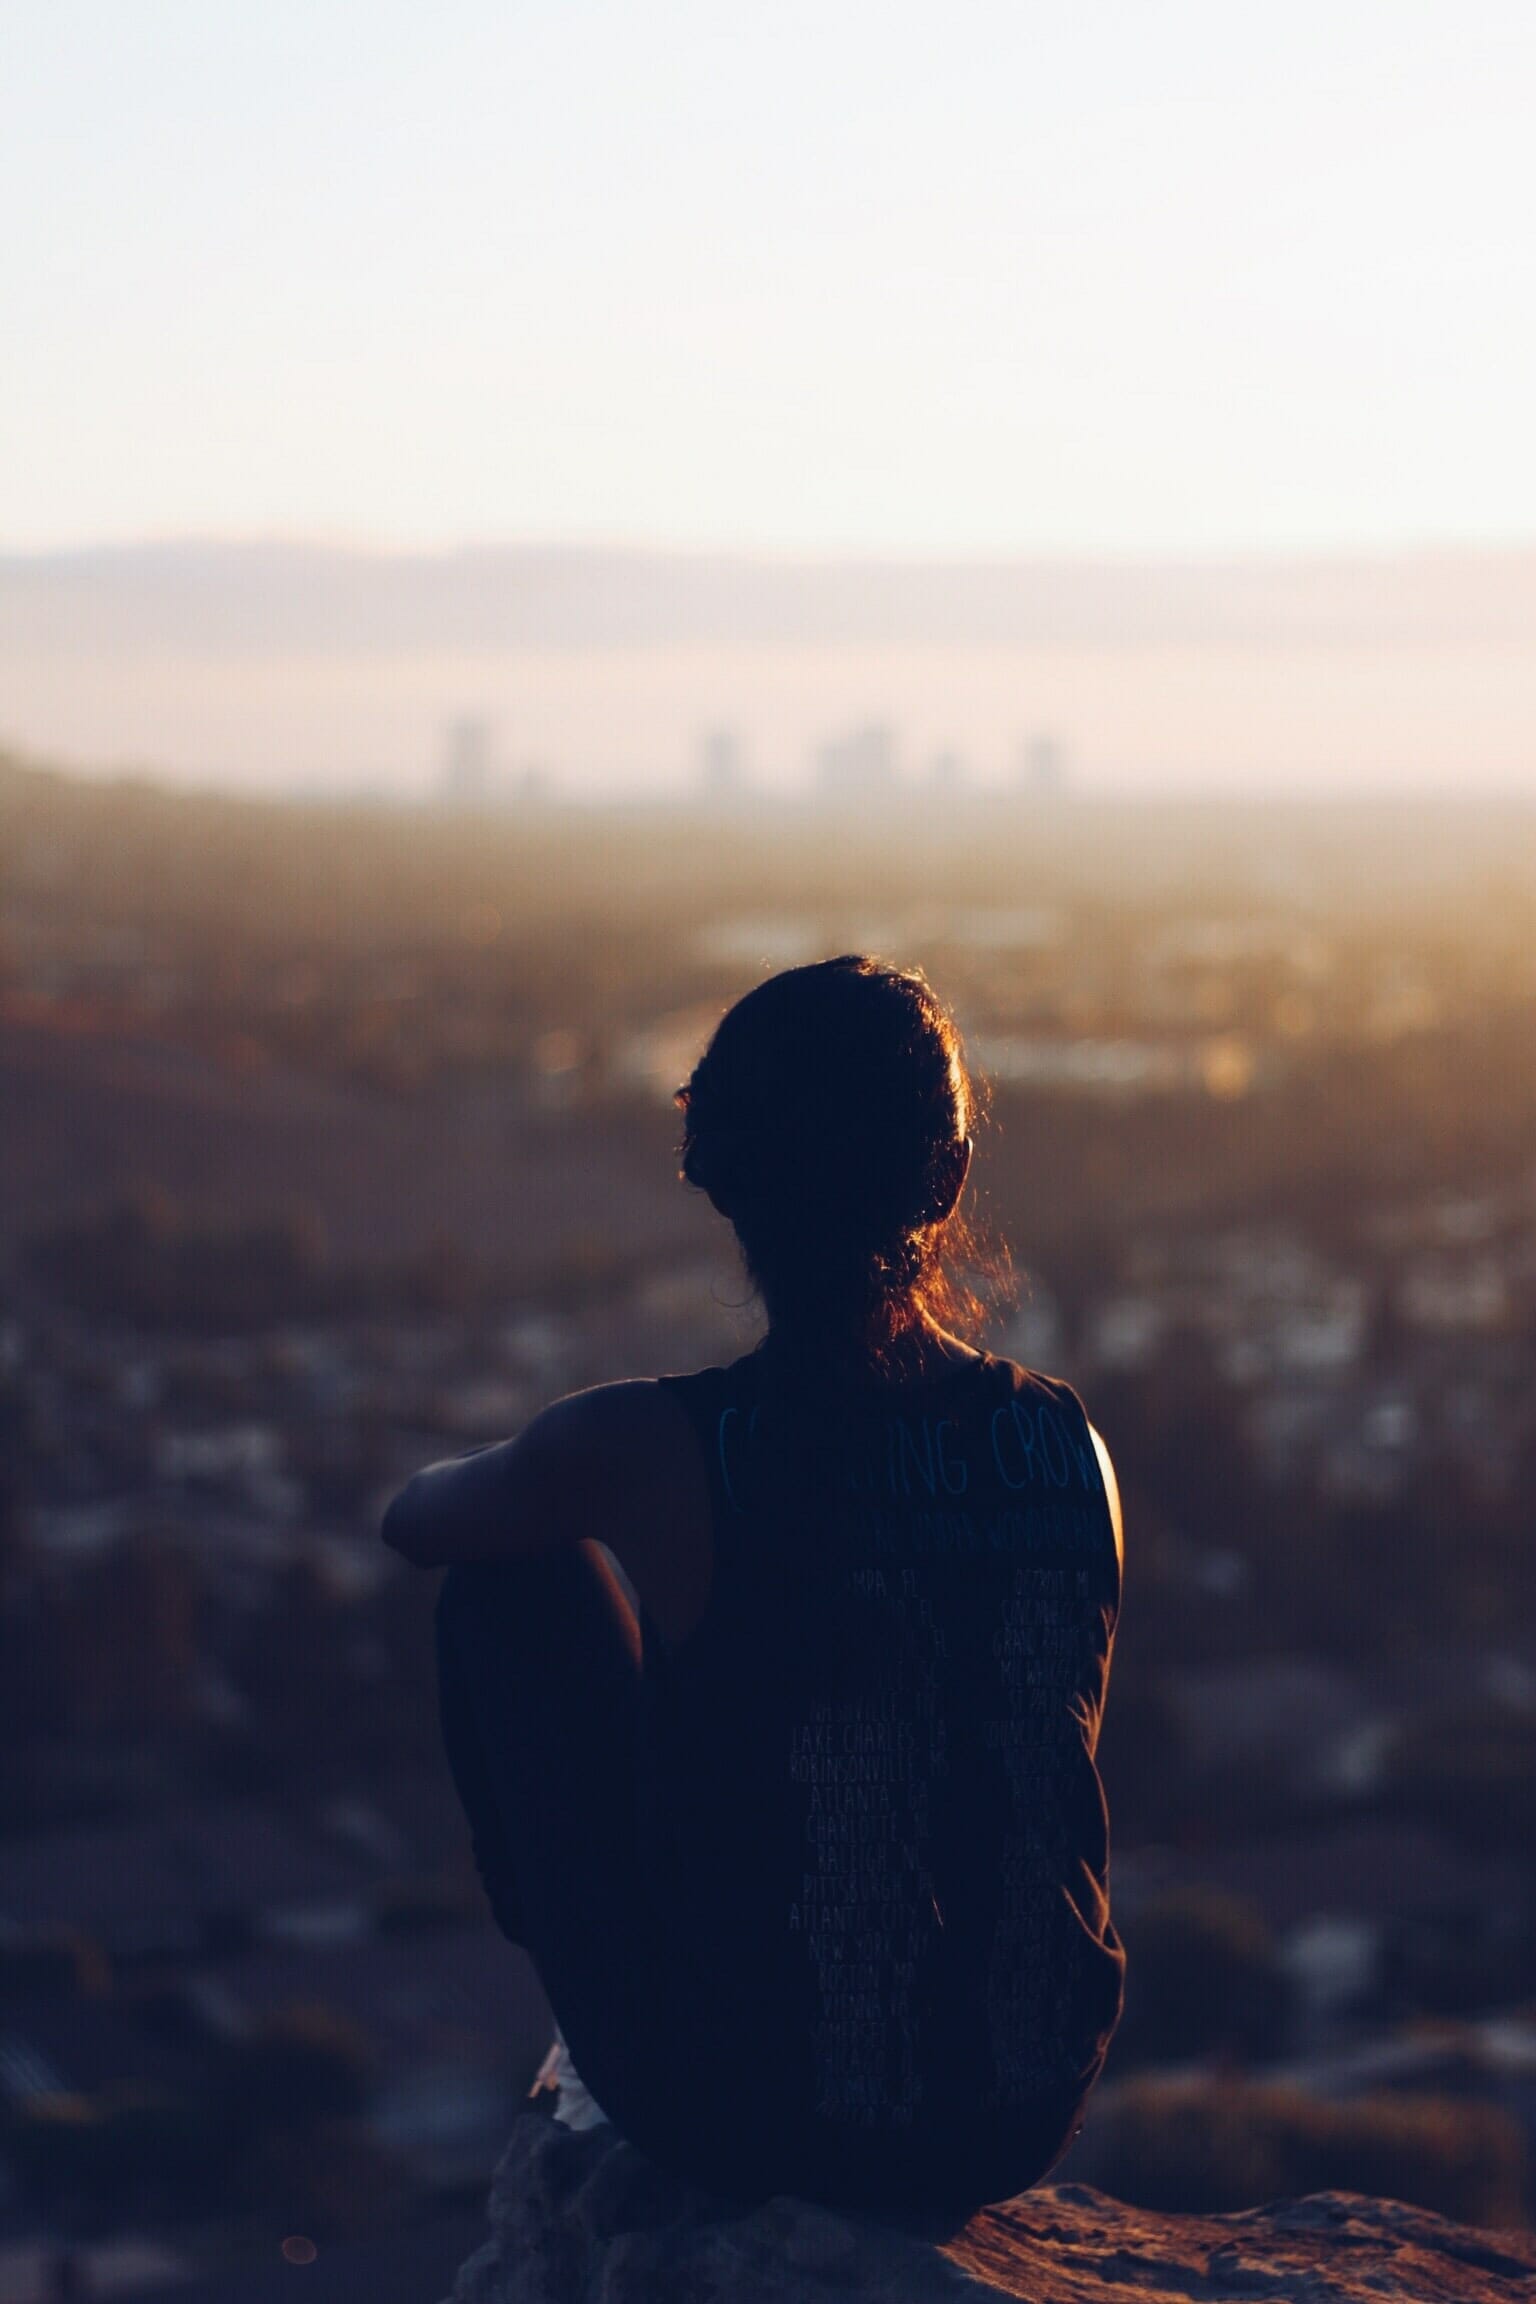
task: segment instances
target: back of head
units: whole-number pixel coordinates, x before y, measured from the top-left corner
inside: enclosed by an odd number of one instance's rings
[[[966,1174],[976,1102],[957,1028],[920,972],[895,970],[865,955],[846,955],[768,977],[728,1011],[678,1100],[684,1112],[682,1171],[731,1221],[775,1333],[812,1352],[821,1347],[880,1365],[905,1337],[932,1324],[971,1326],[980,1309],[953,1269],[974,1247],[955,1206]]]

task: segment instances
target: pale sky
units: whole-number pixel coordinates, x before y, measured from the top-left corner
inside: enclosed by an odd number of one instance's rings
[[[589,540],[814,552],[1194,554],[1536,538],[1536,8],[1527,0],[1056,0],[623,0],[7,0],[0,63],[0,552],[152,536],[294,534],[416,545],[475,539]]]

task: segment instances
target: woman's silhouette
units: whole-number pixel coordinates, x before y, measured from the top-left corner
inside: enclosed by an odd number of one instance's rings
[[[554,1403],[513,1440],[417,1475],[388,1509],[384,1539],[421,1566],[449,1565],[438,1615],[444,1735],[497,1921],[535,1960],[576,2068],[617,2128],[662,2164],[743,2197],[785,2190],[897,2217],[956,2217],[1037,2181],[1073,2136],[1120,2013],[1124,1958],[1107,1906],[1107,1820],[1094,1757],[1120,1593],[1120,1511],[1108,1455],[1068,1386],[971,1347],[958,1332],[978,1311],[953,1278],[971,1150],[972,1092],[955,1028],[923,978],[855,954],[770,977],[729,1010],[684,1090],[683,1174],[729,1219],[768,1316],[765,1341],[728,1367],[599,1387]],[[639,1597],[634,1611],[597,1544],[614,1554]]]

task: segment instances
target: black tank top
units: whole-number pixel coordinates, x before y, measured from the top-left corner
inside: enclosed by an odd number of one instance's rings
[[[714,1555],[712,1590],[702,1622],[676,1647],[644,1620],[646,1842],[655,1904],[703,2015],[693,2050],[705,2090],[718,2070],[722,2124],[755,2177],[772,2168],[779,2188],[889,2211],[960,2208],[1010,2196],[1037,2179],[1069,2141],[1120,2014],[1125,1956],[1108,1913],[1108,1823],[1095,1755],[1120,1591],[1118,1548],[1083,1405],[1069,1387],[994,1356],[958,1356],[920,1383],[831,1385],[785,1363],[767,1344],[732,1365],[664,1379],[691,1416],[709,1469]]]

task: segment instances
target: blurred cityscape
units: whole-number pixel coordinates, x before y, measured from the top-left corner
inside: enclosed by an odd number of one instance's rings
[[[976,793],[976,770],[963,752],[949,743],[914,758],[888,721],[861,722],[824,737],[811,748],[805,785],[788,787],[789,798],[834,808],[900,798],[955,799]],[[447,723],[431,798],[438,807],[454,811],[519,812],[557,797],[558,784],[548,769],[529,760],[514,766],[501,747],[497,725],[488,715],[465,713]],[[693,765],[691,796],[707,807],[786,798],[758,780],[748,737],[736,726],[718,723],[699,734]],[[1067,756],[1060,738],[1040,730],[1021,741],[1002,775],[993,763],[981,785],[1045,799],[1067,793]],[[324,788],[313,788],[302,797],[324,798]],[[662,779],[662,789],[669,792],[672,779]]]
[[[1536,812],[1515,804],[1118,804],[1075,798],[1061,740],[1026,736],[1013,782],[978,790],[953,754],[900,778],[880,724],[829,737],[810,802],[763,798],[735,730],[704,734],[690,800],[577,807],[499,759],[493,728],[469,718],[445,737],[439,807],[237,802],[0,764],[0,2296],[268,2297],[308,2264],[313,2295],[433,2298],[474,2242],[488,2173],[550,2035],[535,1978],[490,1928],[438,1750],[429,1635],[433,1587],[378,1546],[380,1505],[421,1461],[506,1433],[566,1389],[734,1356],[759,1333],[723,1224],[676,1180],[672,1095],[724,1006],[768,969],[851,948],[926,967],[992,1088],[976,1166],[981,1217],[1016,1260],[987,1341],[1076,1382],[1120,1466],[1127,1583],[1102,1759],[1113,1822],[1115,1908],[1132,1957],[1127,2016],[1085,2134],[1060,2172],[1155,2205],[1220,2207],[1329,2184],[1390,2193],[1496,2225],[1536,2214],[1536,1662]]]

